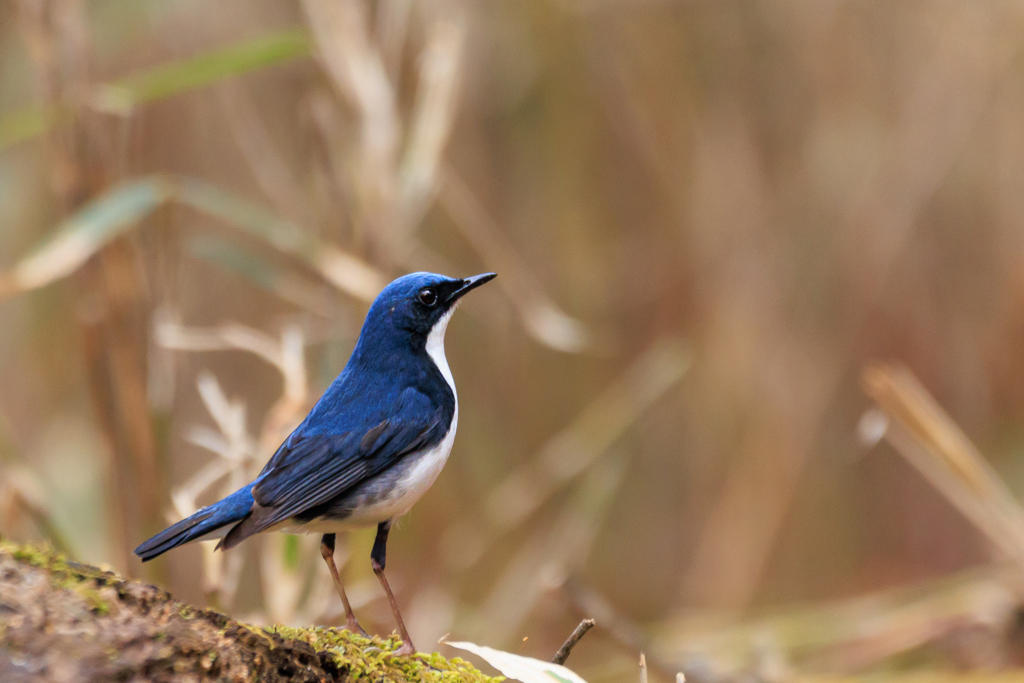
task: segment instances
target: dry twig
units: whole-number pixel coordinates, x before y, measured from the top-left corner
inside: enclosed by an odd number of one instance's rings
[[[576,645],[589,630],[595,626],[596,620],[587,618],[581,621],[579,625],[574,630],[558,650],[552,660],[553,663],[563,665],[573,649]]]

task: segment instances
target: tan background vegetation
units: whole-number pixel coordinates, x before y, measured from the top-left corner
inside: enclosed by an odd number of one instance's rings
[[[224,557],[191,546],[143,568],[129,550],[163,525],[248,480],[345,363],[370,298],[391,277],[420,268],[460,276],[496,269],[500,279],[469,298],[449,329],[447,347],[461,402],[459,436],[444,475],[393,535],[389,563],[413,636],[422,648],[445,633],[547,659],[582,615],[599,619],[570,662],[591,682],[634,676],[636,650],[644,646],[664,673],[838,671],[1011,663],[1017,650],[1006,644],[1019,602],[1018,570],[996,571],[1024,540],[1014,497],[1024,486],[1024,13],[1012,2],[784,0],[251,1],[9,0],[0,5],[0,438],[3,456],[0,535],[62,543],[72,556],[161,583],[181,598],[256,620],[337,623],[339,610],[312,539],[253,541]],[[351,536],[345,573],[364,623],[385,632],[393,625],[369,570],[370,531]],[[751,627],[736,626],[762,615],[909,586],[910,592]],[[885,425],[872,400],[907,429],[874,447]],[[926,391],[946,410],[915,421]],[[941,437],[957,423],[995,470],[962,440]],[[874,360],[897,363],[869,377],[865,396],[861,373]],[[890,609],[923,594],[925,607],[906,613]]]

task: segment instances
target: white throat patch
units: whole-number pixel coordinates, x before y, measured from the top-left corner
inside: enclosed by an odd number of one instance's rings
[[[444,343],[446,329],[457,305],[448,310],[434,325],[427,338],[425,350],[445,379],[452,391],[457,403],[457,397],[455,385],[445,354]]]

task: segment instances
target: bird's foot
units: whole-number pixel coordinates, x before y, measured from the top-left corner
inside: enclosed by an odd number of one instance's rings
[[[351,632],[360,634],[365,637],[370,638],[369,634],[363,629],[354,616],[347,619],[345,628]]]
[[[416,649],[410,641],[403,641],[403,643],[399,649],[395,651],[394,655],[405,656],[411,655],[416,653]]]

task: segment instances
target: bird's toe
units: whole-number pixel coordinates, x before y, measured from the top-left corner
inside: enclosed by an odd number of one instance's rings
[[[346,629],[354,633],[358,633],[365,637],[370,637],[368,633],[363,629],[357,620],[353,617],[347,619],[346,625]]]

